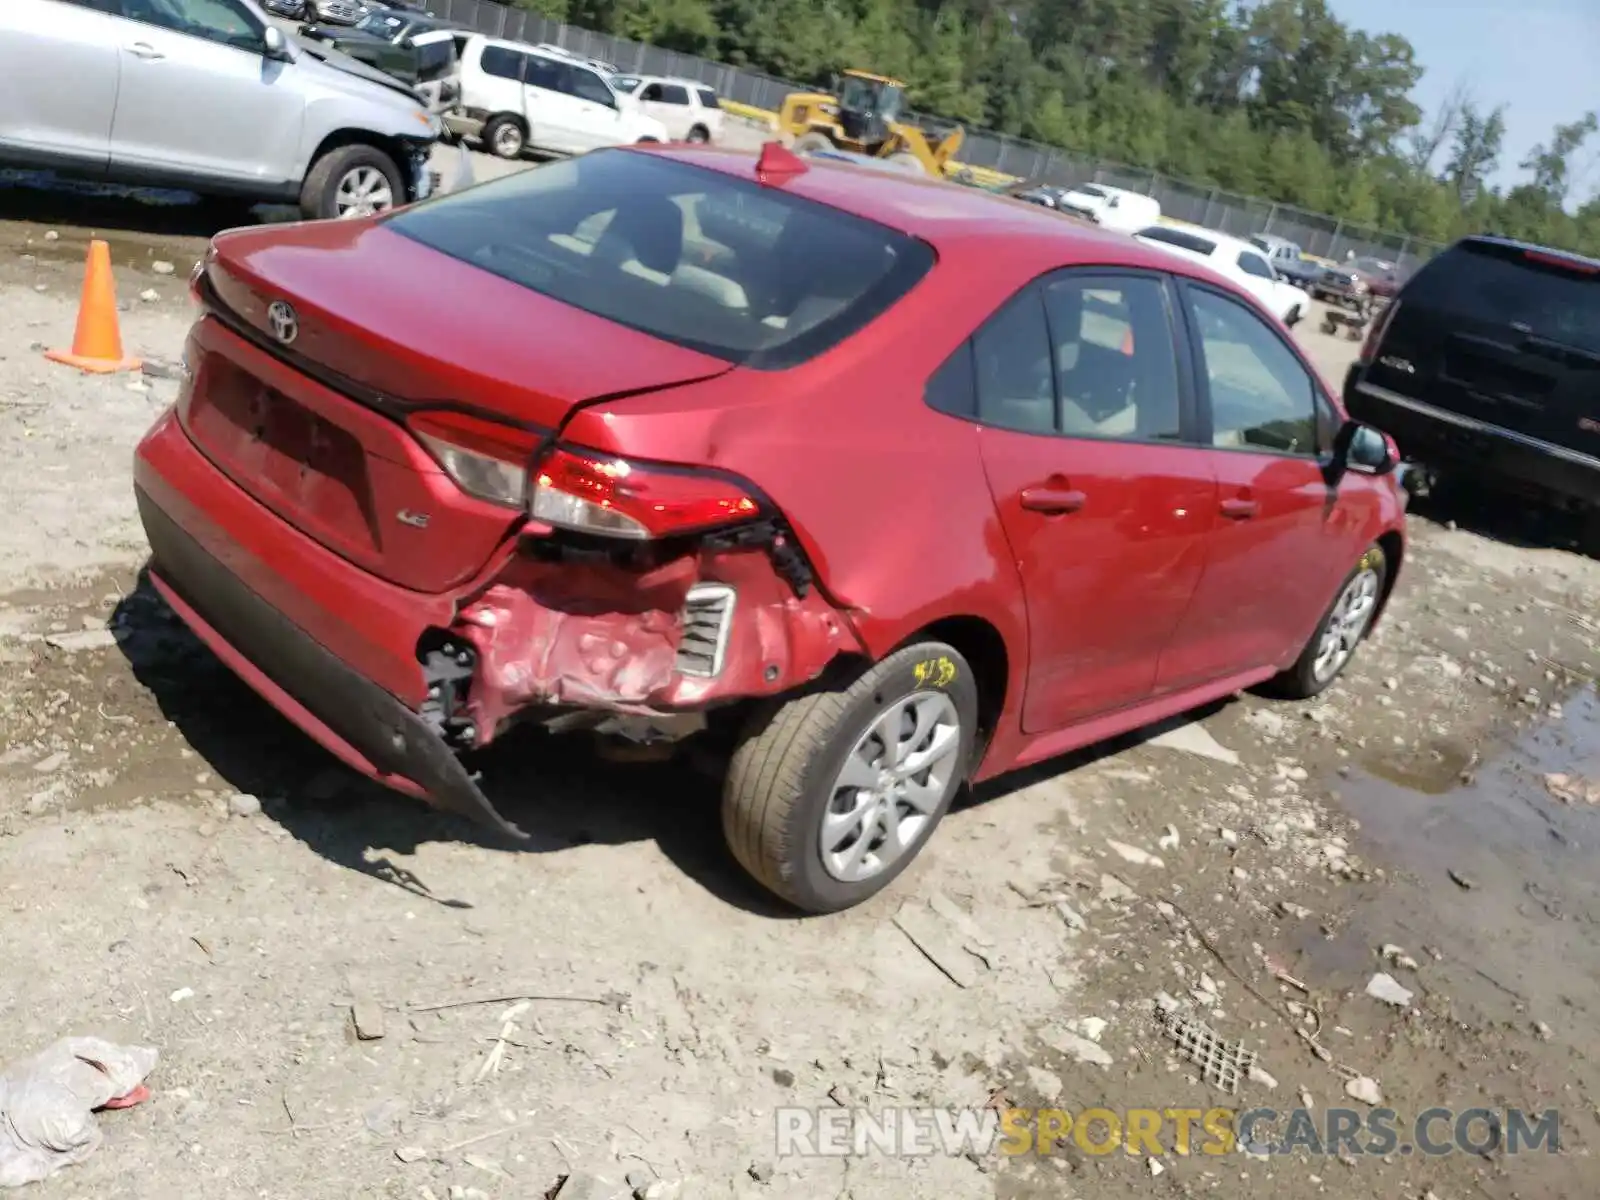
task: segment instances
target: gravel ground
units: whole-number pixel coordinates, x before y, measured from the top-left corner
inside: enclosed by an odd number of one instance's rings
[[[0,996],[0,1063],[83,1031],[160,1048],[150,1104],[102,1117],[105,1145],[39,1191],[51,1197],[541,1198],[565,1175],[600,1177],[588,1195],[881,1200],[1116,1196],[1569,1197],[1584,1194],[1595,1127],[1596,885],[1583,846],[1597,840],[1593,805],[1552,795],[1545,775],[1593,770],[1596,564],[1560,548],[1556,528],[1493,525],[1495,511],[1417,514],[1414,550],[1386,625],[1326,700],[1306,707],[1238,698],[1166,730],[1001,780],[952,815],[921,860],[889,894],[838,918],[798,921],[773,911],[722,850],[714,786],[684,767],[601,764],[577,743],[543,749],[532,772],[502,763],[502,801],[535,839],[516,851],[343,773],[179,630],[139,578],[142,544],[130,497],[130,451],[173,385],[134,377],[80,378],[39,353],[70,339],[85,229],[0,224],[0,541],[0,891],[9,985]],[[1368,1079],[1405,1119],[1435,1105],[1560,1108],[1562,1154],[1266,1158],[1086,1153],[1070,1140],[1051,1156],[803,1159],[775,1155],[774,1110],[782,1106],[1053,1104],[1072,1108],[1338,1105],[1351,1079]],[[108,208],[129,350],[173,359],[189,318],[181,283],[202,242]],[[1266,1073],[1230,1096],[1198,1079],[1150,1017],[1162,993],[1257,1054]],[[1307,329],[1300,336],[1334,380],[1352,346]],[[1380,970],[1414,994],[1402,1009],[1364,994]]]

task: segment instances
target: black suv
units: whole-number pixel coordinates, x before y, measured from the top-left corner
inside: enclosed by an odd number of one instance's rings
[[[1585,513],[1584,549],[1600,552],[1600,261],[1506,239],[1476,235],[1457,242],[1427,263],[1406,283],[1375,326],[1344,384],[1345,405],[1353,419],[1378,426],[1395,438],[1404,457],[1421,468],[1410,477],[1458,473]]]

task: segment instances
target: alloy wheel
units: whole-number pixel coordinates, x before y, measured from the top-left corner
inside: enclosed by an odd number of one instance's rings
[[[1313,673],[1319,682],[1329,680],[1341,670],[1353,653],[1375,614],[1378,600],[1379,578],[1377,571],[1371,567],[1363,567],[1349,580],[1336,601],[1324,629],[1313,664]]]
[[[372,166],[363,165],[352,168],[341,179],[335,193],[334,205],[336,214],[340,219],[366,217],[388,210],[394,206],[394,194],[391,184],[382,171]]]

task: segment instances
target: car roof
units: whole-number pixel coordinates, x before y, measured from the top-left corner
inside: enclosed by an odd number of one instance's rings
[[[1171,272],[1173,256],[1124,234],[1067,218],[1051,210],[1006,196],[929,177],[862,169],[853,163],[803,157],[807,170],[778,184],[785,191],[909,233],[931,244],[937,250],[978,250],[1007,244],[1018,257],[1035,259],[1041,264],[1078,262],[1146,268]],[[700,145],[631,146],[608,152],[656,154],[736,177],[754,179],[758,157],[756,152]],[[1196,267],[1196,276],[1210,278],[1204,267]]]
[[[658,82],[684,86],[694,90],[714,90],[710,85],[703,82],[685,77],[667,76],[653,74],[629,72],[619,72],[619,74],[631,78],[635,78],[644,83]]]
[[[1248,251],[1255,254],[1262,254],[1261,248],[1252,244],[1245,239],[1204,227],[1196,226],[1182,225],[1180,226],[1166,226],[1213,242],[1217,251],[1231,251],[1235,253],[1242,251]]]

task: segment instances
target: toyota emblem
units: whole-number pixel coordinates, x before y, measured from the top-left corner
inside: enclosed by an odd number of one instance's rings
[[[267,313],[272,332],[279,341],[287,345],[295,340],[298,332],[298,320],[294,309],[284,301],[275,301],[270,304]]]

